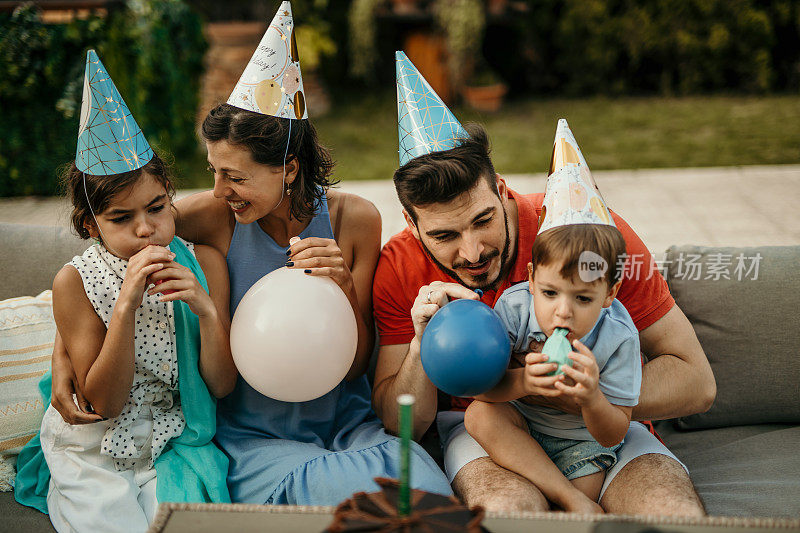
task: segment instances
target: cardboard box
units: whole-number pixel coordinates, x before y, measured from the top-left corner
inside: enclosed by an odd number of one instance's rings
[[[787,532],[800,532],[800,520],[760,518],[710,517],[700,518],[679,518],[648,516],[605,515],[589,516],[553,512],[549,513],[527,513],[511,514],[487,513],[482,526],[494,533],[516,533],[524,531],[534,531],[538,533],[668,533],[755,533],[779,530]],[[210,533],[225,532],[244,533],[259,532],[320,533],[332,522],[334,507],[313,507],[234,504],[187,504],[165,503],[160,505],[149,533]]]

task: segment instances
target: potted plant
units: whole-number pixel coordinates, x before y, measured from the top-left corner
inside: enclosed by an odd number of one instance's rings
[[[488,65],[482,60],[472,75],[462,89],[462,95],[466,104],[475,110],[487,112],[495,112],[499,110],[502,105],[507,90],[507,86]]]
[[[453,87],[459,93],[466,80],[470,78],[473,71],[476,59],[480,55],[485,27],[485,15],[482,0],[434,0],[433,12],[436,23],[444,33],[448,55],[448,65]]]
[[[423,3],[416,0],[392,0],[392,11],[396,14],[414,12],[432,15],[434,26],[432,34],[441,34],[445,42],[448,77],[452,91],[456,94],[460,92],[466,79],[470,78],[475,60],[479,55],[482,47],[485,25],[485,8],[483,0],[433,0]],[[376,60],[375,41],[375,19],[376,11],[390,0],[353,0],[350,6],[348,17],[349,28],[350,72],[354,77],[369,79],[373,74],[373,70]],[[420,11],[420,4],[424,9]]]

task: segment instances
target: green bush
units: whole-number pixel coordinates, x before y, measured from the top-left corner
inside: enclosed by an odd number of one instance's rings
[[[0,98],[0,196],[27,195],[50,195],[57,191],[57,168],[74,159],[86,53],[88,48],[95,48],[149,141],[156,148],[180,158],[195,151],[197,144],[194,130],[203,57],[206,47],[199,19],[185,4],[177,0],[130,0],[124,9],[111,10],[106,17],[95,17],[54,25],[42,23],[35,7],[26,4],[10,14],[0,15]]]
[[[719,92],[760,93],[775,91],[798,90],[800,70],[800,0],[543,0],[530,4],[525,16],[517,18],[516,32],[519,37],[520,49],[516,54],[525,61],[515,67],[517,74],[503,73],[521,79],[516,85],[529,91],[567,95],[604,94],[647,94],[680,95]]]

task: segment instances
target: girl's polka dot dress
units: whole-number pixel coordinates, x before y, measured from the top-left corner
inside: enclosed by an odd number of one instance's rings
[[[101,442],[101,453],[113,457],[118,470],[130,469],[137,463],[148,457],[150,468],[170,439],[180,435],[185,426],[178,390],[178,370],[174,331],[173,302],[159,302],[160,293],[150,296],[145,292],[142,304],[135,313],[135,373],[129,397],[120,415],[113,419]],[[98,315],[108,327],[115,304],[118,299],[128,262],[113,255],[100,244],[95,244],[81,256],[76,256],[69,264],[75,267],[81,276],[86,294]],[[143,431],[133,431],[134,426],[143,423],[152,424],[152,430],[147,438],[136,437]],[[193,252],[193,245],[186,243]]]

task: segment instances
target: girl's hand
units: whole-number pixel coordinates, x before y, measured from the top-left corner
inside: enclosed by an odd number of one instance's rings
[[[160,302],[180,300],[186,303],[192,311],[199,317],[214,316],[216,312],[216,308],[209,294],[204,290],[191,270],[185,266],[170,260],[160,269],[150,275],[148,282],[156,285],[147,290],[148,295],[161,293]]]
[[[136,309],[141,305],[144,293],[149,282],[148,277],[162,268],[176,256],[163,246],[150,245],[130,257],[118,300],[130,304],[132,309]]]
[[[289,256],[286,264],[287,268],[302,269],[309,275],[330,277],[349,296],[354,289],[352,274],[343,257],[341,250],[335,240],[315,237],[310,237],[301,240],[295,237],[290,240],[290,246],[287,252]]]
[[[575,340],[573,345],[577,352],[571,352],[568,357],[573,360],[573,367],[563,364],[561,368],[565,375],[574,380],[574,384],[569,384],[562,381],[556,382],[554,386],[564,394],[573,398],[578,405],[584,407],[604,397],[598,388],[599,380],[599,370],[593,353],[579,341]]]

